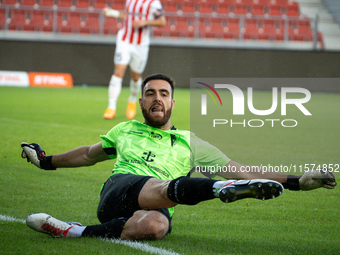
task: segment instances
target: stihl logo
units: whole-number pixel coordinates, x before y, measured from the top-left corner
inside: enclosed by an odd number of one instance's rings
[[[29,78],[31,86],[52,87],[71,87],[73,86],[73,82],[71,74],[65,73],[36,73],[30,72],[29,74]]]
[[[34,83],[38,85],[52,85],[50,84],[63,85],[63,86],[67,85],[68,82],[64,79],[64,76],[58,76],[40,75],[36,75],[34,79]]]

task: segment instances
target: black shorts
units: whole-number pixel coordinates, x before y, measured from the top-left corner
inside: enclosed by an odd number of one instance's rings
[[[138,197],[141,190],[144,185],[149,179],[154,177],[147,176],[143,176],[130,174],[116,174],[111,176],[104,184],[100,196],[100,200],[97,211],[97,216],[100,222],[103,223],[107,222],[113,219],[122,217],[129,218],[133,215],[133,213],[141,209],[138,203]],[[167,233],[171,233],[171,218],[168,209],[162,208],[153,211],[158,211],[164,215],[169,221],[169,228]]]

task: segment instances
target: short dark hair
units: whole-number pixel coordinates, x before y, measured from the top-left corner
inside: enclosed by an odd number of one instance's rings
[[[145,78],[142,83],[141,87],[142,97],[144,92],[143,91],[145,86],[149,81],[154,80],[162,80],[167,81],[170,85],[172,90],[171,95],[173,99],[174,91],[174,83],[175,83],[173,79],[168,76],[164,74],[154,74]]]

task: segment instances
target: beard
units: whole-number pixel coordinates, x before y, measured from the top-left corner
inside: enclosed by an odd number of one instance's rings
[[[142,113],[144,117],[145,121],[145,124],[155,128],[159,128],[165,125],[169,120],[171,116],[172,110],[171,108],[164,112],[164,116],[162,117],[156,117],[152,116],[148,113],[147,109],[142,106]]]

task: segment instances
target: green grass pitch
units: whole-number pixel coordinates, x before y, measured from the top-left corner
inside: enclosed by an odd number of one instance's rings
[[[20,142],[35,142],[40,144],[48,154],[56,154],[80,146],[94,143],[100,140],[99,135],[104,134],[117,123],[126,121],[125,110],[128,90],[124,88],[119,100],[117,117],[113,120],[103,120],[102,115],[107,105],[107,87],[89,87],[85,88],[77,86],[71,89],[0,87],[0,245],[0,254],[147,254],[148,252],[117,243],[108,242],[94,238],[68,239],[57,239],[32,231],[24,223],[5,220],[3,216],[9,216],[24,220],[31,212],[46,212],[61,220],[76,220],[86,225],[99,223],[96,214],[100,186],[109,177],[114,161],[108,161],[89,167],[74,169],[60,169],[56,171],[43,171],[21,159]],[[217,199],[201,203],[195,206],[177,206],[173,220],[173,232],[160,241],[145,241],[140,243],[172,252],[183,254],[339,254],[340,246],[340,186],[332,190],[320,189],[308,192],[287,190],[277,199],[265,201],[246,199],[229,204],[222,203]],[[301,120],[298,127],[289,131],[279,128],[272,129],[268,128],[258,129],[245,128],[225,129],[226,135],[225,147],[221,148],[231,158],[242,163],[258,165],[264,163],[279,164],[328,163],[339,164],[340,140],[339,128],[340,120],[339,114],[340,94],[312,93],[312,99],[308,104],[308,108],[313,114],[313,118]],[[176,104],[172,120],[176,127],[182,129],[190,129],[190,97],[189,90],[179,88],[175,93]],[[271,96],[266,92],[256,92],[255,97],[265,100]],[[135,118],[142,121],[142,116],[139,112]]]

